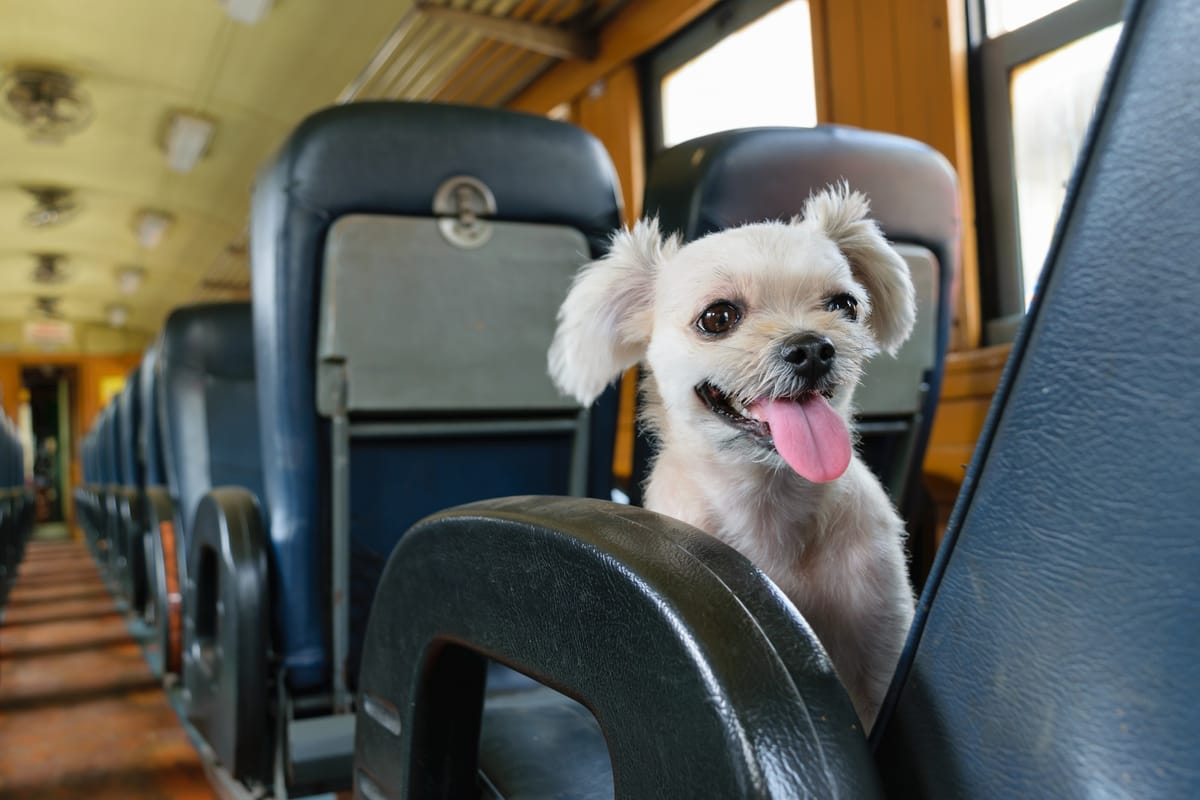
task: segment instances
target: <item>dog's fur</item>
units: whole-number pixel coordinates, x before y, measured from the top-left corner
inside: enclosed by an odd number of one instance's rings
[[[561,390],[588,404],[627,368],[641,361],[645,370],[645,419],[660,443],[646,492],[646,507],[685,521],[722,539],[748,557],[788,595],[821,639],[867,730],[871,727],[888,686],[914,612],[902,547],[904,526],[878,481],[855,454],[842,476],[819,484],[800,476],[774,448],[769,437],[751,434],[708,406],[698,386],[716,386],[737,413],[757,420],[752,404],[764,398],[796,398],[820,388],[848,427],[852,417],[852,395],[866,359],[881,350],[893,353],[909,337],[915,318],[914,291],[906,265],[869,218],[866,198],[840,184],[810,198],[801,217],[788,222],[752,224],[712,234],[687,245],[661,235],[655,219],[616,234],[609,255],[583,267],[559,313],[559,326],[549,353],[550,374]],[[802,334],[826,336],[837,350],[827,377],[813,387],[780,357],[786,339]],[[742,314],[732,329],[717,336],[699,329],[700,316],[716,301],[730,301]],[[857,300],[857,319],[829,299],[847,294]]]

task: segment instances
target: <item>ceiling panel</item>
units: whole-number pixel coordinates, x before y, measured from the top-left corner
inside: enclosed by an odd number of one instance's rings
[[[244,239],[253,176],[286,134],[306,115],[329,104],[359,74],[411,5],[406,2],[280,0],[261,23],[250,27],[229,20],[217,0],[108,0],[104,2],[0,0],[0,74],[24,65],[62,69],[79,78],[79,89],[91,100],[94,116],[88,128],[55,144],[32,141],[23,128],[0,119],[0,257],[0,321],[36,318],[31,306],[36,295],[58,295],[63,316],[73,321],[103,323],[106,305],[119,302],[130,307],[129,327],[152,333],[172,307],[201,298],[246,296],[247,267],[244,255],[228,249]],[[181,109],[214,117],[218,125],[209,155],[186,176],[169,171],[160,145],[167,115]],[[83,210],[65,225],[33,229],[23,221],[34,201],[20,186],[30,184],[72,187]],[[133,215],[141,208],[162,209],[176,219],[160,247],[142,252],[133,231]],[[69,280],[51,287],[31,282],[35,252],[65,253]],[[121,295],[114,275],[123,264],[145,268],[145,280],[135,296]],[[216,288],[204,288],[204,279],[217,279]]]
[[[33,142],[22,127],[0,117],[0,350],[13,349],[22,321],[38,318],[33,299],[43,294],[59,297],[62,316],[94,332],[104,325],[106,307],[117,302],[129,307],[129,329],[143,338],[91,336],[91,341],[141,341],[158,329],[171,307],[199,300],[249,296],[245,243],[250,191],[256,173],[284,137],[305,116],[340,99],[401,98],[501,104],[555,60],[488,39],[473,28],[430,18],[405,0],[277,0],[263,21],[250,27],[230,20],[217,0],[0,0],[0,80],[18,66],[57,68],[77,77],[79,90],[90,100],[95,115],[87,128],[56,143]],[[620,5],[620,0],[437,0],[450,8],[565,27],[594,22]],[[182,109],[214,118],[218,125],[209,153],[192,172],[182,176],[167,169],[160,138],[170,112]],[[83,210],[65,225],[34,229],[23,220],[34,204],[21,186],[29,184],[71,187]],[[160,209],[174,216],[174,224],[159,248],[143,252],[131,226],[136,211],[145,208]],[[64,253],[68,280],[52,287],[31,280],[37,252]],[[145,269],[145,281],[134,295],[121,295],[114,276],[126,264]]]

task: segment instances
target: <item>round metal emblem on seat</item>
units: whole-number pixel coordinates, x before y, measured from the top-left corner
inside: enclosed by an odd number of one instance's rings
[[[494,196],[485,183],[473,177],[463,175],[450,178],[439,187],[434,197],[433,211],[439,218],[439,229],[446,240],[452,245],[465,249],[475,249],[484,245],[491,238],[493,226],[484,217],[495,215],[497,210]]]

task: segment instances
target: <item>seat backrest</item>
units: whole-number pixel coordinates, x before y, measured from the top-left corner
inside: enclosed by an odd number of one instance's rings
[[[349,665],[353,673],[367,610],[386,557],[411,522],[447,506],[496,494],[575,492],[609,496],[616,403],[611,395],[588,414],[554,394],[544,366],[556,311],[578,266],[603,250],[620,219],[614,169],[600,144],[579,129],[546,119],[500,111],[432,104],[364,103],[326,110],[304,121],[258,181],[252,216],[252,266],[267,495],[279,581],[283,654],[293,689],[317,688],[330,678],[331,651],[340,648],[341,612],[335,611],[331,649],[323,625],[333,580],[350,580]],[[330,462],[337,459],[343,447],[351,483],[337,490]],[[349,578],[338,564],[342,546],[349,547]],[[324,564],[332,546],[333,576]]]
[[[141,426],[141,408],[139,390],[140,381],[139,377],[140,366],[135,368],[127,375],[125,383],[117,398],[117,412],[120,418],[120,443],[121,484],[131,487],[140,487],[142,483],[142,470],[137,450],[138,439]]]
[[[226,485],[243,487],[262,498],[262,483],[251,311],[249,303],[215,303],[182,307],[172,312],[164,324],[159,362],[161,386],[159,412],[169,490],[174,501],[186,542],[201,498],[212,488]]]
[[[138,375],[138,392],[140,408],[143,409],[138,435],[138,449],[143,471],[144,486],[161,486],[167,483],[163,453],[162,435],[159,414],[155,411],[159,408],[160,374],[158,365],[161,343],[157,341],[145,351]]]
[[[1200,795],[1200,773],[1193,751],[1200,738],[1200,636],[1196,632],[1200,600],[1200,440],[1200,371],[1194,369],[1200,335],[1200,273],[1195,255],[1200,249],[1195,198],[1200,192],[1200,167],[1193,157],[1200,105],[1193,100],[1200,81],[1200,7],[1191,0],[1148,0],[1130,5],[1119,45],[1070,189],[1036,298],[1025,319],[926,589],[888,705],[877,723],[880,763],[893,797],[1194,797]]]
[[[680,233],[686,241],[745,223],[790,218],[800,214],[809,195],[841,180],[870,198],[871,214],[910,266],[918,300],[917,327],[895,358],[882,355],[872,361],[855,396],[863,456],[887,486],[897,504],[904,510],[911,476],[922,460],[939,391],[952,315],[952,288],[958,269],[958,200],[955,175],[947,160],[927,145],[904,137],[830,124],[813,128],[756,128],[721,132],[680,144],[655,158],[646,183],[645,215],[658,217],[663,231]],[[638,501],[652,447],[641,433],[635,448],[634,497]]]
[[[119,436],[119,420],[116,410],[116,403],[115,398],[108,403],[105,409],[103,418],[104,462],[104,483],[109,486],[120,484],[121,480]]]

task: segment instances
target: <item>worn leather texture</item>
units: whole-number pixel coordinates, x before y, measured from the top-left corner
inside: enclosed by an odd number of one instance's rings
[[[183,307],[172,312],[165,322],[160,357],[162,388],[159,407],[169,488],[182,522],[184,541],[190,543],[190,531],[200,499],[215,486],[242,486],[257,498],[263,496],[251,312],[249,303],[216,303]]]
[[[647,216],[657,216],[664,231],[677,232],[687,241],[746,223],[793,218],[801,213],[808,196],[842,179],[871,200],[871,214],[891,242],[920,245],[935,254],[940,270],[937,283],[936,366],[928,378],[929,388],[909,464],[921,464],[939,394],[952,317],[954,289],[959,268],[959,220],[957,179],[949,162],[933,148],[909,138],[845,126],[825,125],[812,128],[769,127],[734,130],[707,135],[669,149],[655,159],[647,178],[644,208]],[[654,445],[641,429],[635,446],[633,500],[640,503],[640,483],[647,475]],[[885,444],[875,444],[868,452],[884,461],[893,455]],[[891,464],[868,462],[879,474],[890,474]]]
[[[324,565],[328,548],[328,426],[318,419],[315,402],[316,317],[327,231],[338,218],[351,214],[431,215],[434,193],[450,176],[467,175],[483,181],[495,196],[498,220],[566,225],[582,231],[596,256],[607,246],[608,234],[621,223],[615,173],[603,146],[582,130],[543,118],[502,111],[437,104],[361,103],[332,108],[315,114],[300,125],[258,179],[253,200],[251,236],[255,337],[261,381],[260,399],[266,502],[270,515],[282,654],[292,689],[318,689],[329,677],[324,623],[327,587]],[[591,449],[597,480],[591,491],[607,495],[615,418],[615,397],[609,396],[595,415]]]
[[[1200,369],[1200,227],[1197,223],[1200,170],[1194,154],[1200,123],[1199,5],[1191,0],[1150,0],[1133,5],[1049,255],[1046,273],[1017,343],[928,587],[897,682],[895,712],[881,719],[880,759],[891,795],[899,797],[1200,797],[1199,635],[1200,577]]]
[[[562,785],[577,775],[589,788],[604,789],[603,767],[593,760],[607,749],[617,797],[872,797],[880,794],[870,757],[853,710],[815,636],[780,592],[741,555],[691,526],[641,509],[592,500],[552,497],[520,497],[486,501],[443,512],[417,525],[393,552],[376,596],[364,654],[356,738],[356,782],[368,781],[389,797],[459,796],[475,785],[475,766],[491,764],[514,798],[578,796]],[[484,712],[484,677],[488,658],[510,666],[585,706],[595,717],[606,741],[599,741],[585,719],[560,701],[529,703],[512,700],[513,716],[496,697]],[[553,720],[545,729],[564,738],[539,760],[537,746],[543,713]],[[527,729],[499,744],[494,738],[525,710]],[[488,752],[479,756],[481,717]],[[495,758],[523,768],[518,775]]]

